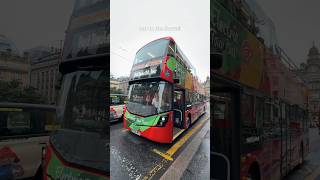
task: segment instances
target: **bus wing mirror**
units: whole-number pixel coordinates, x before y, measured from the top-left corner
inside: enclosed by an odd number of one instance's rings
[[[222,67],[223,61],[223,54],[219,53],[213,53],[210,58],[214,59],[213,60],[213,69],[220,69]]]
[[[174,79],[174,83],[178,83],[177,84],[180,82],[179,79]]]

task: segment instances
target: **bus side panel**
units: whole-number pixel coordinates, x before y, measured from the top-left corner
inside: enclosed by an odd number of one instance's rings
[[[191,115],[191,123],[194,123],[201,115],[205,113],[204,110],[204,109],[206,105],[206,103],[205,102],[201,103],[203,102],[193,105],[192,106],[189,110],[186,111],[185,116],[185,117],[188,117],[189,112]],[[186,120],[188,118],[185,118],[185,119]]]

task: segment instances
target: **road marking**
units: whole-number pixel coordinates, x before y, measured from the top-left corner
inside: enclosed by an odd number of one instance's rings
[[[185,129],[180,130],[177,134],[174,135],[173,140],[175,140],[179,135],[185,131]]]
[[[202,128],[205,123],[206,123],[209,118],[207,115],[206,118],[201,122],[194,128],[192,129],[184,136],[177,142],[165,153],[162,152],[156,149],[153,149],[153,153],[154,152],[159,155],[168,160],[173,161],[173,159],[172,157],[181,147],[191,136],[201,128]]]
[[[191,131],[187,132],[188,133],[184,136],[168,150],[167,153],[168,154],[171,156],[174,155],[175,152],[178,151],[181,146],[196,132],[204,125],[209,118],[208,115],[206,119],[205,119],[196,126],[195,128],[191,129]]]
[[[156,164],[143,178],[143,180],[148,180],[152,179],[154,175],[162,169],[168,161],[166,159],[162,159],[160,162],[156,163]]]
[[[153,152],[157,153],[159,155],[168,160],[173,161],[173,159],[169,154],[163,153],[160,151],[156,149],[153,149]]]

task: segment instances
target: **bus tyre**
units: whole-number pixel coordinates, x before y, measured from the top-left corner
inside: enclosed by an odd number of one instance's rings
[[[37,171],[34,177],[34,180],[39,180],[43,179],[43,170],[41,166],[40,166]]]
[[[249,170],[247,179],[250,180],[260,180],[260,173],[258,165],[255,163],[250,167],[250,170]]]

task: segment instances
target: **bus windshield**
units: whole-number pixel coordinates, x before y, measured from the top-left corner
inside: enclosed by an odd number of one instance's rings
[[[99,71],[78,71],[67,74],[64,78],[62,85],[61,93],[58,109],[58,118],[62,120],[64,128],[79,130],[92,131],[104,134],[102,131],[105,130],[106,123],[107,119],[106,114],[106,103],[103,97],[107,95],[106,89],[107,85],[106,78],[106,72],[101,70]]]
[[[108,172],[109,157],[105,155],[108,153],[107,146],[109,140],[108,136],[107,107],[104,97],[107,97],[107,80],[107,74],[105,70],[81,70],[65,74],[63,79],[60,97],[57,110],[57,117],[62,120],[63,128],[52,135],[50,140],[55,148],[66,161],[71,163],[78,164],[104,172]]]
[[[168,111],[171,109],[172,92],[171,91],[172,87],[169,83],[162,81],[158,82],[141,82],[129,85],[129,92],[128,99],[127,110],[132,113],[143,116],[148,116]]]
[[[141,48],[136,54],[136,56],[134,61],[134,65],[137,64],[153,59],[158,58],[164,57],[169,43],[169,40],[165,39],[159,39],[148,44]]]

